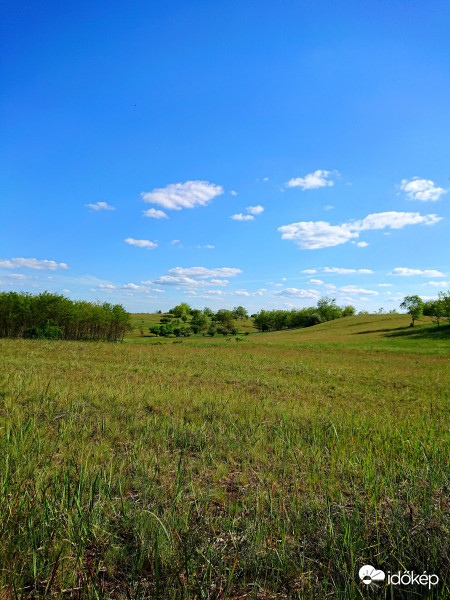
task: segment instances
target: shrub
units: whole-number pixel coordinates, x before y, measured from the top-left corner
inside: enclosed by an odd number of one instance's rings
[[[50,325],[49,321],[48,321],[40,326],[36,326],[29,328],[24,331],[24,338],[31,339],[40,339],[57,340],[62,339],[63,335],[62,331],[59,327]]]
[[[319,314],[317,313],[312,313],[304,322],[304,327],[308,327],[312,326],[317,325],[323,322]]]

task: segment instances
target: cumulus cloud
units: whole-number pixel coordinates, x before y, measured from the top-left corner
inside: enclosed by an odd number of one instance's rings
[[[436,270],[425,270],[406,268],[394,268],[388,275],[412,276],[418,276],[416,275],[431,277],[445,277],[444,274]]]
[[[250,206],[246,207],[246,211],[251,214],[254,215],[258,215],[264,212],[264,207],[260,205],[255,205],[257,206]]]
[[[0,259],[0,268],[9,268],[13,269],[20,268],[26,268],[38,270],[46,270],[69,269],[68,265],[65,263],[58,263],[52,260],[39,260],[35,258],[13,258],[9,259]]]
[[[168,272],[170,275],[181,276],[193,277],[202,279],[212,277],[232,277],[236,276],[241,273],[243,273],[241,269],[225,267],[217,268],[194,267],[184,268],[180,267],[176,267],[169,270]]]
[[[133,283],[129,283],[121,286],[121,289],[125,290],[129,290],[135,292],[145,292],[147,293],[151,291],[147,286],[138,285]]]
[[[310,283],[317,285],[321,285],[325,283],[321,280],[317,279],[310,279],[309,282]]]
[[[351,274],[355,273],[366,274],[372,274],[373,272],[372,270],[368,269],[356,269],[348,268],[328,267],[324,267],[323,270],[324,273],[343,274]]]
[[[249,221],[254,220],[254,216],[253,216],[249,214],[245,215],[241,213],[239,213],[231,216],[230,218],[237,221]]]
[[[149,192],[142,192],[141,197],[146,202],[159,205],[168,210],[180,210],[184,208],[193,208],[197,206],[205,206],[214,198],[220,195],[224,192],[223,187],[206,181],[189,181],[182,183],[170,184],[163,188],[157,188]]]
[[[286,297],[307,298],[316,299],[320,298],[320,294],[317,290],[309,289],[307,290],[303,289],[291,288],[287,288],[273,293],[274,295]]]
[[[448,191],[443,188],[436,186],[432,180],[428,180],[417,177],[413,177],[411,180],[403,179],[399,187],[406,193],[408,200],[417,200],[426,202],[431,201],[436,201],[440,199],[440,197]]]
[[[356,245],[358,247],[367,247],[369,244],[367,242],[363,241],[359,242],[357,242]]]
[[[356,294],[361,295],[372,295],[374,296],[379,295],[379,292],[373,290],[369,290],[362,288],[358,288],[357,286],[353,285],[349,285],[347,286],[340,287],[340,288],[336,291],[342,294],[348,294],[352,295]]]
[[[443,287],[450,287],[450,281],[430,281],[422,285],[426,286]]]
[[[308,174],[304,177],[293,178],[284,184],[288,187],[300,187],[304,190],[311,189],[315,189],[334,185],[334,181],[330,178],[333,174],[337,175],[340,174],[336,171],[332,171],[334,172],[319,169],[312,173]]]
[[[228,285],[228,280],[223,279],[223,280],[216,279],[204,280],[193,279],[193,278],[181,275],[164,275],[155,280],[141,282],[144,284],[168,286],[177,286],[193,288],[205,287],[213,285],[218,286],[224,286]]]
[[[434,214],[424,215],[417,213],[391,211],[371,214],[361,220],[350,221],[340,225],[332,225],[324,221],[297,222],[279,227],[278,231],[282,232],[282,239],[292,240],[302,249],[315,249],[336,246],[347,242],[353,238],[358,238],[361,231],[382,229],[386,228],[399,229],[405,226],[418,224],[427,225],[432,225],[443,219]]]
[[[143,211],[143,216],[150,218],[158,219],[162,219],[169,218],[167,214],[164,211],[155,209],[151,208]]]
[[[347,242],[352,238],[357,238],[359,234],[350,230],[347,225],[341,225],[333,226],[326,222],[322,221],[310,222],[299,222],[279,227],[278,229],[282,234],[282,239],[293,240],[300,248],[307,249],[315,249],[339,245]]]
[[[131,238],[127,238],[126,237],[125,242],[130,245],[142,248],[152,249],[157,247],[158,245],[157,243],[147,240],[140,240]]]
[[[89,203],[84,205],[89,208],[93,211],[107,210],[110,211],[115,210],[115,207],[108,204],[109,203],[103,202],[99,202],[95,203]]]

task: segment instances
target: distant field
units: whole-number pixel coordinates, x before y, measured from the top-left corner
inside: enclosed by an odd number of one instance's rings
[[[221,336],[178,340],[130,336],[126,344],[0,340],[1,373],[0,386],[0,598],[154,599],[297,599],[424,598],[445,600],[449,592],[449,466],[450,326],[437,327],[424,320],[413,330],[404,314],[349,317],[302,330],[252,334],[238,341]],[[437,573],[441,582],[433,588],[382,586],[369,593],[356,575],[364,563],[391,572]],[[132,315],[135,323],[142,318],[147,327],[154,315]]]

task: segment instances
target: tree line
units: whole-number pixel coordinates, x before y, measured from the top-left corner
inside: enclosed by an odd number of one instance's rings
[[[350,305],[339,307],[334,298],[323,297],[318,301],[317,306],[287,310],[260,310],[254,317],[254,325],[261,331],[279,330],[289,328],[296,328],[313,326],[324,322],[348,316],[353,316],[356,312],[355,308]]]
[[[60,294],[45,292],[35,295],[28,293],[0,292],[0,337],[7,337],[14,338],[19,337],[39,339],[96,340],[115,341],[122,340],[126,331],[131,329],[131,316],[122,305],[116,304],[82,301],[74,301]]]
[[[429,316],[439,326],[441,320],[446,319],[450,324],[450,290],[447,292],[440,291],[437,299],[426,301],[425,302],[417,295],[406,296],[399,307],[404,308],[411,317],[411,322],[410,326],[414,326],[416,320],[420,319],[423,316]]]
[[[239,322],[249,317],[247,310],[241,306],[234,307],[233,310],[219,309],[216,313],[207,307],[202,310],[194,309],[187,303],[180,303],[160,318],[160,324],[151,326],[149,330],[153,335],[166,337],[170,336],[183,337],[201,333],[212,336],[217,334],[234,335],[238,333]],[[307,327],[338,318],[355,315],[355,307],[350,305],[341,307],[336,304],[336,300],[324,297],[319,300],[317,306],[299,309],[285,310],[263,310],[251,315],[255,327],[260,331],[267,331],[294,328]]]

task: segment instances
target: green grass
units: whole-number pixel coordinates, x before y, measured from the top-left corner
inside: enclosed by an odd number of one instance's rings
[[[446,330],[424,323],[410,334],[405,316],[383,316],[353,317],[303,330],[248,335],[243,342],[221,338],[186,338],[181,344],[149,338],[145,344],[123,344],[0,340],[0,598],[264,599],[448,598],[449,530],[448,500],[449,346]],[[367,563],[391,572],[407,570],[438,574],[442,582],[434,588],[381,588],[369,593],[357,579],[358,568]]]

